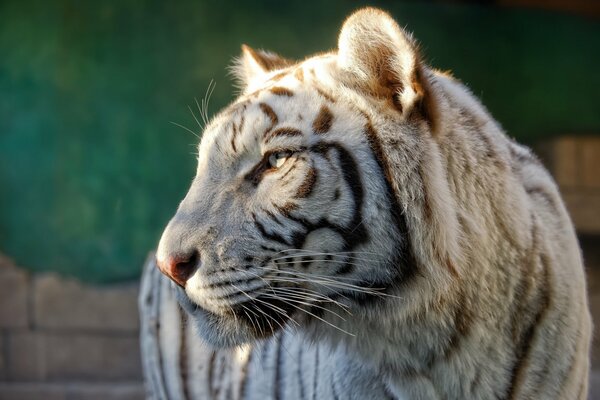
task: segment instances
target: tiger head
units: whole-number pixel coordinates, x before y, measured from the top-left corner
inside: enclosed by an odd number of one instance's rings
[[[415,265],[423,250],[416,252],[411,243],[411,221],[421,219],[419,213],[410,221],[405,217],[412,205],[419,206],[424,190],[412,181],[420,178],[421,155],[438,125],[432,84],[433,73],[422,64],[413,40],[386,13],[368,8],[351,15],[342,26],[337,50],[296,62],[244,46],[234,71],[244,87],[241,96],[209,122],[200,141],[197,172],[188,192],[162,235],[156,256],[159,268],[177,284],[179,301],[199,327],[199,334],[210,344],[220,347],[234,346],[268,336],[290,324],[351,331],[345,321],[360,315],[366,302],[394,300],[417,274]],[[446,254],[442,244],[432,251]]]

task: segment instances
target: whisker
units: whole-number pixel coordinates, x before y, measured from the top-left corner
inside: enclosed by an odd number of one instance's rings
[[[288,303],[289,305],[294,307],[299,310],[306,313],[307,314],[312,316],[317,319],[334,328],[350,336],[355,337],[356,335],[351,333],[320,317],[309,311],[297,306],[293,304]],[[284,301],[285,303],[285,300],[281,300]]]
[[[247,312],[247,311],[251,313],[256,317],[258,317],[253,311],[249,309],[244,305],[242,304],[241,306],[244,312],[252,324],[255,330],[263,335],[265,334],[264,330],[260,329],[260,327],[256,325],[254,320]]]
[[[205,120],[205,124],[208,124],[209,119],[208,114],[208,105],[213,92],[216,86],[216,85],[215,81],[211,79],[211,80],[207,88],[204,99],[203,98],[202,103],[203,119]]]
[[[194,119],[198,125],[201,131],[203,128],[203,127],[200,122],[195,115],[191,107],[188,104],[188,108]]]
[[[386,288],[368,288],[334,280],[332,279],[321,277],[314,277],[306,274],[306,277],[298,276],[293,276],[299,273],[288,271],[280,271],[279,272],[287,273],[291,275],[286,276],[283,280],[279,277],[275,280],[280,280],[283,282],[288,282],[292,283],[297,282],[318,284],[330,288],[342,288],[356,292],[360,292],[374,295],[382,297],[386,297],[402,299],[402,297],[380,292]]]
[[[200,139],[200,136],[188,128],[178,123],[173,121],[169,121],[170,123],[175,125],[187,131],[193,135],[197,138]]]
[[[273,325],[271,324],[269,320],[270,319],[279,324],[282,330],[284,326],[280,325],[277,320],[259,308],[255,308],[255,310],[260,312],[268,318],[270,318],[266,320],[269,325],[271,329],[271,331],[274,331]],[[245,294],[249,298],[254,301],[258,301],[260,299],[253,298],[248,295],[242,290],[236,287],[235,285],[231,284],[232,286],[240,291]],[[264,302],[267,304],[269,303]]]
[[[332,303],[341,307],[347,313],[351,314],[348,306],[325,295],[313,290],[307,288],[301,287],[296,287],[292,288],[288,287],[277,287],[277,292],[292,293],[305,296],[316,301],[327,303]],[[343,297],[347,299],[344,295],[339,295]]]
[[[377,260],[345,255],[323,254],[314,254],[297,254],[277,257],[271,259],[271,261],[288,260],[297,258],[312,257],[318,257],[329,256],[332,258],[317,259],[313,261],[326,261],[345,262],[340,260],[342,257],[346,260],[360,261],[364,263],[369,263]]]
[[[285,274],[288,274],[300,277],[305,277],[309,279],[315,278],[331,280],[336,282],[341,280],[344,281],[344,280],[353,282],[357,279],[352,277],[330,276],[313,273],[305,273],[298,271],[268,267],[264,266],[266,267],[261,267],[262,269],[270,271],[274,271]],[[295,263],[279,263],[279,265],[293,264]]]
[[[361,264],[354,262],[336,260],[318,259],[313,259],[309,260],[302,260],[292,261],[276,262],[277,265],[287,265],[302,264],[306,264],[314,262],[325,262],[333,264],[352,264],[350,265],[360,266]]]
[[[289,294],[281,294],[277,295],[267,294],[263,294],[263,296],[266,296],[271,298],[275,298],[279,300],[283,300],[284,299],[311,307],[315,307],[321,309],[334,315],[338,317],[344,321],[346,321],[346,319],[334,311],[329,309],[325,307],[303,301]]]
[[[351,251],[336,252],[326,253],[322,253],[325,254],[364,254],[379,255],[379,254],[374,252],[360,251],[355,250]],[[304,249],[288,248],[277,252],[277,254],[281,253],[292,252],[292,251],[299,252],[320,253],[309,249]]]
[[[202,120],[204,124],[205,127],[207,123],[207,122],[202,111],[202,109],[197,99],[198,98],[194,98],[194,100],[196,104],[200,117]]]

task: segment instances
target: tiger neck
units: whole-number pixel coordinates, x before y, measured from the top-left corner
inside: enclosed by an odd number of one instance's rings
[[[454,293],[441,293],[428,299],[413,303],[399,299],[389,302],[385,305],[367,312],[356,313],[343,324],[338,326],[354,336],[342,333],[330,327],[320,332],[309,332],[311,339],[320,342],[324,340],[341,354],[350,354],[367,366],[389,386],[391,391],[399,398],[418,394],[417,398],[435,398],[444,391],[439,380],[439,372],[443,366],[444,382],[452,381],[454,385],[470,385],[471,382],[461,368],[462,363],[454,363],[452,368],[447,367],[451,360],[472,360],[469,354],[470,346],[463,346],[463,338],[469,331],[472,317],[464,306],[467,294],[458,290]]]

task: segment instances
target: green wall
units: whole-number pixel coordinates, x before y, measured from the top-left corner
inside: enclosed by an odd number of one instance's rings
[[[346,14],[363,3],[337,0],[306,5],[304,1],[217,2],[196,0],[173,2],[145,1],[20,1],[0,3],[0,250],[34,271],[53,270],[97,283],[136,278],[146,253],[156,245],[161,231],[184,194],[194,172],[194,136],[169,122],[173,121],[197,130],[187,107],[202,97],[211,78],[218,83],[209,108],[211,114],[231,100],[232,90],[225,69],[241,43],[271,49],[290,57],[302,57],[309,53],[335,47],[337,31]],[[597,21],[549,13],[468,6],[446,6],[391,2],[371,3],[390,10],[398,21],[416,34],[430,63],[442,69],[450,69],[471,87],[512,135],[529,142],[551,134],[600,132],[599,95],[600,27]]]

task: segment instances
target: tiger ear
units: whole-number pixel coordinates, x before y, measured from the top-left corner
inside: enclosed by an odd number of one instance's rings
[[[416,44],[410,35],[400,28],[390,15],[378,9],[368,7],[359,10],[348,17],[342,26],[338,42],[338,64],[341,69],[348,72],[352,83],[375,97],[386,99],[403,114],[408,115],[416,109],[427,112],[421,109],[427,101],[426,96],[427,82]]]
[[[233,67],[233,73],[236,79],[243,87],[247,87],[255,78],[270,71],[283,68],[292,64],[291,61],[274,53],[263,50],[256,50],[244,44],[241,47],[242,52],[240,56],[236,61]]]

